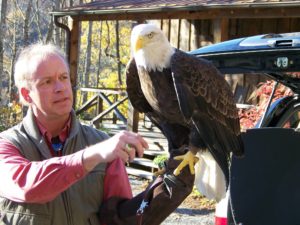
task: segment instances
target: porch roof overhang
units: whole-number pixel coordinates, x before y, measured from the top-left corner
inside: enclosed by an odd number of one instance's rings
[[[50,13],[55,17],[69,16],[75,19],[83,21],[88,20],[99,20],[103,19],[110,20],[129,20],[152,19],[178,19],[182,18],[186,19],[217,18],[251,18],[255,17],[264,18],[289,17],[300,17],[300,1],[280,0],[223,0],[219,1],[205,0],[101,0],[88,3],[82,5],[65,8],[59,11],[54,11]]]

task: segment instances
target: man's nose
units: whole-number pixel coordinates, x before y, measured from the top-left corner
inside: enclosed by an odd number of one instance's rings
[[[65,89],[65,85],[62,81],[58,80],[56,80],[55,83],[55,90],[56,92],[61,91],[63,91]]]

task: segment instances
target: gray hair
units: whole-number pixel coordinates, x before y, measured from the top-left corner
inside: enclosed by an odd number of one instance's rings
[[[41,61],[50,55],[56,55],[62,58],[67,66],[68,70],[69,68],[68,63],[66,59],[66,57],[63,51],[57,46],[53,44],[34,43],[36,44],[34,44],[30,45],[21,50],[21,51],[16,61],[14,68],[14,80],[19,92],[20,102],[25,105],[27,105],[27,103],[23,98],[20,91],[22,87],[29,88],[30,86],[29,81],[32,75],[34,69],[37,69],[33,67],[37,65],[39,61]]]

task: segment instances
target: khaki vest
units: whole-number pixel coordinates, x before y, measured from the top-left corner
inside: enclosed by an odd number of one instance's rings
[[[106,164],[100,164],[81,180],[74,184],[65,191],[59,195],[52,201],[44,204],[26,203],[21,203],[15,202],[0,196],[0,210],[2,221],[0,218],[0,225],[4,224],[23,225],[100,225],[98,212],[103,196],[103,187]],[[34,121],[33,112],[29,109],[27,115],[20,124],[6,131],[0,133],[0,137],[7,139],[15,145],[23,156],[31,161],[40,161],[52,157],[45,140],[41,135],[37,126]],[[76,120],[75,113],[72,111],[72,120],[70,134],[63,147],[64,155],[68,155],[83,149],[109,137],[106,134],[87,126],[81,124]]]

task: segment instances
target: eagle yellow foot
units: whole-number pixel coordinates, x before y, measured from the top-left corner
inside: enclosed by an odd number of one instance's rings
[[[179,156],[174,157],[175,160],[182,160],[182,161],[174,171],[173,173],[175,176],[179,175],[181,171],[185,166],[189,165],[190,172],[191,174],[195,174],[194,164],[198,162],[199,158],[195,156],[192,152],[188,151],[186,154]]]

